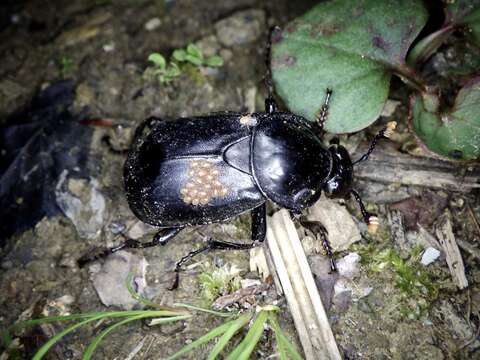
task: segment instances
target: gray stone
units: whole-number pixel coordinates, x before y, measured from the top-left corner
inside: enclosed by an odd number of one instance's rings
[[[106,261],[99,271],[92,274],[93,285],[102,303],[106,306],[117,306],[126,310],[130,310],[135,306],[139,304],[137,300],[133,298],[127,288],[127,281],[129,274],[133,274],[132,280],[133,289],[140,295],[144,295],[146,290],[146,282],[145,277],[148,264],[144,257],[124,251],[120,251],[108,257]]]
[[[336,262],[337,268],[340,275],[349,279],[352,279],[359,274],[359,264],[361,257],[356,253],[350,253],[345,256]]]
[[[98,237],[100,235],[107,215],[105,198],[99,190],[99,184],[97,180],[92,178],[88,180],[84,179],[68,178],[68,172],[66,169],[61,175],[55,190],[56,202],[62,211],[73,223],[80,237],[91,239]]]
[[[361,239],[361,235],[357,225],[350,214],[345,207],[340,205],[333,200],[328,199],[322,196],[322,198],[309,208],[308,212],[307,219],[311,221],[318,221],[327,229],[330,245],[334,251],[340,251],[348,249],[350,245],[360,240]]]
[[[227,47],[249,43],[258,39],[264,30],[265,26],[265,14],[263,10],[253,9],[237,12],[231,16],[221,20],[215,24],[216,33],[220,43]]]

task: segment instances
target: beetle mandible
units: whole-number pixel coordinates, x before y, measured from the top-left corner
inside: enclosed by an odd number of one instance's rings
[[[266,51],[267,72],[264,80],[269,94],[265,101],[265,111],[251,114],[226,112],[197,117],[181,118],[174,121],[166,121],[152,116],[137,128],[124,168],[124,181],[127,199],[132,212],[142,221],[160,228],[152,241],[144,243],[131,239],[116,247],[108,249],[94,256],[87,255],[78,260],[81,265],[126,248],[144,248],[165,244],[186,227],[225,221],[247,212],[251,213],[251,243],[238,243],[209,239],[206,246],[191,252],[178,261],[175,268],[176,278],[173,288],[178,287],[178,273],[184,263],[200,253],[216,249],[251,249],[264,241],[266,234],[266,200],[270,201],[297,214],[317,201],[323,191],[330,198],[354,196],[359,204],[365,222],[374,226],[379,222],[376,216],[367,212],[357,192],[352,189],[353,165],[368,158],[380,138],[388,137],[395,127],[393,123],[381,130],[374,138],[368,151],[353,164],[346,149],[333,140],[328,148],[322,143],[323,129],[327,117],[332,91],[327,88],[325,100],[317,115],[317,121],[312,123],[293,113],[279,111],[273,96],[274,92],[270,68],[271,31]],[[322,242],[331,260],[331,268],[336,270],[329,244],[324,233]]]

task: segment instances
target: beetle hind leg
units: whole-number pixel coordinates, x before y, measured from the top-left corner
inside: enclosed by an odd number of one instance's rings
[[[168,290],[173,290],[177,288],[179,283],[179,273],[183,265],[197,255],[212,250],[248,250],[258,246],[264,241],[266,234],[266,204],[264,203],[251,211],[251,236],[252,242],[247,244],[222,241],[211,239],[208,240],[207,245],[199,249],[192,251],[183,257],[176,263],[175,270],[175,280]]]
[[[93,254],[89,252],[77,260],[79,267],[83,267],[88,263],[104,258],[114,253],[124,249],[131,248],[145,248],[152,247],[160,245],[164,245],[181,231],[184,227],[180,227],[176,228],[169,228],[161,229],[154,237],[151,242],[142,242],[132,239],[127,239],[121,244],[115,247],[104,249],[99,252]]]
[[[179,273],[183,265],[197,255],[212,250],[248,250],[253,248],[259,245],[259,242],[253,242],[248,244],[242,243],[238,243],[228,242],[211,239],[209,239],[206,246],[196,250],[192,251],[183,257],[176,263],[175,268],[175,279],[173,283],[169,288],[169,290],[173,290],[178,288],[179,282]]]

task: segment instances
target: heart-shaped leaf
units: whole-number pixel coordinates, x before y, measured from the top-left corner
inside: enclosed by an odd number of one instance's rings
[[[418,95],[411,98],[411,105],[410,124],[417,136],[426,146],[431,151],[443,157],[453,160],[476,160],[480,159],[480,76],[471,81],[460,90],[456,98],[453,108],[446,112],[442,112],[438,111],[439,98],[434,95]]]
[[[426,22],[427,13],[421,1],[410,0],[402,1],[387,0],[383,1],[369,0],[340,0],[321,3],[300,18],[293,21],[280,33],[274,34],[272,50],[272,73],[277,92],[292,112],[313,121],[322,105],[326,89],[332,89],[333,93],[326,130],[335,133],[353,132],[363,129],[378,118],[386,101],[392,71],[405,67],[405,57],[410,46]]]

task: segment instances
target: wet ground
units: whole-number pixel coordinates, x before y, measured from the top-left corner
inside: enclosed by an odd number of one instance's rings
[[[3,125],[9,115],[27,106],[34,95],[63,80],[69,80],[73,90],[69,113],[90,129],[83,139],[64,152],[83,153],[77,165],[66,171],[62,170],[48,188],[59,208],[40,218],[34,227],[7,238],[0,254],[0,319],[3,327],[21,318],[50,314],[102,311],[108,303],[113,308],[136,306],[114,284],[121,284],[129,270],[136,269],[140,292],[157,303],[168,305],[178,302],[206,305],[198,275],[208,269],[235,265],[243,278],[259,279],[258,275],[249,270],[249,254],[217,252],[197,259],[196,265],[183,273],[178,291],[168,291],[175,261],[200,244],[206,237],[248,239],[248,217],[230,223],[186,230],[165,247],[121,254],[103,267],[100,262],[79,270],[75,260],[94,246],[110,246],[120,241],[120,233],[147,241],[156,231],[138,222],[129,209],[124,196],[122,176],[124,157],[120,150],[127,148],[135,127],[148,116],[171,118],[224,110],[243,111],[263,108],[264,47],[269,26],[286,22],[309,8],[311,2],[305,1],[295,5],[287,1],[120,1],[98,0],[93,1],[7,1],[2,10],[0,41],[0,112]],[[329,314],[335,337],[346,359],[480,359],[478,332],[480,311],[478,253],[480,205],[478,193],[453,193],[441,190],[359,182],[356,186],[383,220],[378,236],[368,236],[359,224],[363,239],[338,257],[354,251],[363,258],[342,295],[332,302]],[[419,230],[398,225],[399,213],[390,209],[389,204],[415,194],[440,206],[439,212],[423,209],[427,231],[434,234],[435,219],[448,207],[455,236],[471,246],[472,251],[462,250],[469,287],[461,291],[453,284],[446,262],[441,258],[428,266],[419,265]],[[200,315],[186,322],[152,328],[139,324],[127,326],[106,339],[95,356],[100,359],[145,359],[164,358],[221,322],[216,318]],[[175,49],[184,48],[191,43],[197,44],[205,55],[219,55],[225,60],[222,67],[184,67],[180,76],[166,84],[144,74],[150,53],[159,52],[168,58]],[[49,356],[60,359],[78,359],[96,329],[90,328],[67,337]],[[267,291],[258,301],[262,303],[278,302],[282,308],[281,325],[299,347],[287,306],[274,291]],[[401,103],[391,117],[399,122],[400,134],[406,134],[406,93],[393,94]],[[58,327],[50,327],[35,334],[23,334],[27,353]],[[276,352],[267,332],[255,356],[264,360]],[[320,283],[323,256],[310,252],[310,259]],[[209,348],[203,347],[188,359],[204,359]],[[368,135],[366,131],[352,137],[352,142],[364,142]],[[353,216],[359,215],[354,202],[345,204]],[[417,205],[408,204],[403,213],[413,212]],[[115,154],[102,139],[109,136]],[[381,253],[377,249],[392,249],[396,255]],[[401,135],[395,141],[405,143],[409,135]],[[69,138],[73,142],[77,133],[70,129]],[[399,278],[410,285],[397,287]],[[30,199],[16,199],[19,207]]]

